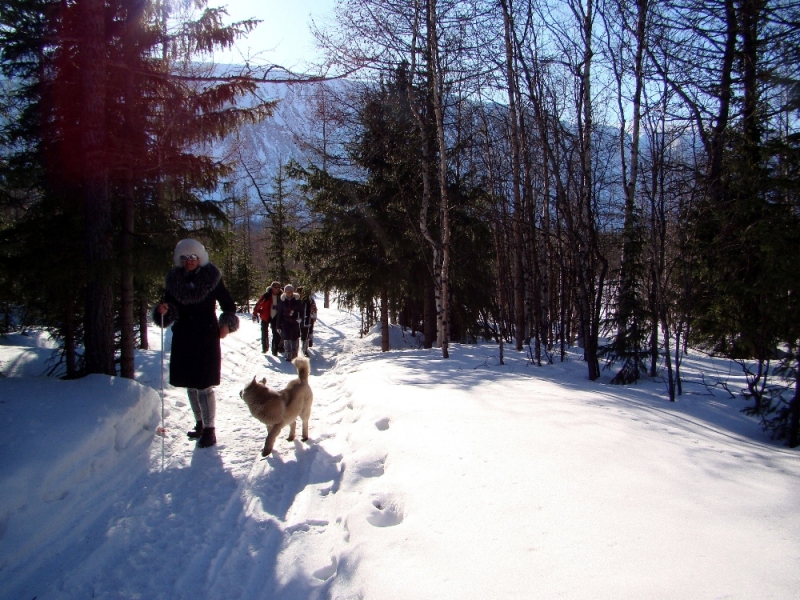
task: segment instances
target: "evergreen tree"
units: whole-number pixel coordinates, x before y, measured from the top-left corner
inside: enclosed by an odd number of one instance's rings
[[[797,283],[800,279],[800,266],[796,258],[800,250],[800,215],[797,210],[795,184],[775,171],[777,149],[785,156],[797,153],[789,141],[765,146],[757,137],[749,136],[744,128],[731,128],[724,156],[724,174],[719,183],[720,193],[709,195],[692,216],[696,232],[693,242],[697,258],[693,313],[693,342],[708,346],[715,352],[741,361],[747,380],[746,395],[754,401],[751,411],[765,418],[765,424],[779,436],[797,440],[798,430],[789,426],[794,408],[783,387],[769,384],[771,363],[784,362],[783,374],[794,380],[792,367],[800,331],[797,322]],[[755,370],[748,367],[748,361],[755,361]]]
[[[78,105],[69,102],[69,87],[54,75],[60,72],[76,80],[74,53],[53,43],[66,20],[58,2],[51,0],[16,0],[0,4],[0,65],[4,79],[2,138],[4,153],[2,172],[4,208],[9,216],[0,235],[2,278],[14,282],[15,296],[7,300],[17,306],[25,324],[45,324],[55,337],[63,341],[66,376],[75,376],[81,365],[74,343],[83,335],[81,309],[86,276],[83,244],[75,232],[83,231],[77,152],[67,150],[70,141],[75,142]]]
[[[288,182],[283,165],[279,165],[278,170],[273,180],[273,191],[267,195],[267,200],[264,205],[269,221],[270,242],[268,256],[268,262],[271,266],[269,274],[271,278],[285,283],[289,281],[290,273],[287,267],[289,249],[289,245],[293,230],[290,226],[287,211],[288,198],[289,194]]]
[[[231,185],[226,186],[230,193],[225,203],[228,220],[225,224],[223,232],[223,238],[220,243],[218,249],[222,256],[221,260],[215,262],[221,269],[228,289],[237,306],[249,312],[250,302],[257,294],[257,290],[262,286],[256,284],[254,273],[250,242],[251,220],[251,212],[247,196],[239,197]]]
[[[311,266],[314,287],[337,290],[356,306],[371,307],[375,298],[380,298],[381,318],[384,336],[383,349],[388,350],[388,317],[390,298],[402,297],[412,266],[422,258],[408,226],[408,220],[403,203],[413,199],[413,183],[419,179],[408,153],[414,146],[409,136],[414,124],[403,120],[397,102],[405,97],[405,90],[380,85],[378,89],[364,94],[359,112],[359,132],[348,146],[351,160],[367,174],[364,181],[356,181],[336,178],[316,168],[302,169],[295,167],[292,174],[305,180],[305,190],[312,213],[317,216],[319,225],[300,238],[299,254],[302,261]]]
[[[600,348],[600,356],[606,358],[610,364],[621,362],[621,368],[611,381],[612,384],[627,384],[634,383],[647,372],[647,360],[650,353],[647,347],[650,317],[647,310],[647,298],[645,264],[643,255],[644,241],[644,234],[639,212],[635,206],[631,205],[626,208],[625,225],[622,232],[622,259],[619,271],[619,284],[613,314],[605,323],[606,328],[614,331],[612,342]]]
[[[76,3],[17,0],[0,5],[3,71],[12,83],[5,104],[15,109],[3,132],[9,152],[6,177],[22,183],[30,201],[21,217],[4,231],[4,264],[12,268],[26,258],[46,252],[48,240],[21,233],[36,230],[41,215],[56,222],[53,228],[77,243],[64,244],[65,253],[57,258],[77,274],[66,281],[68,295],[86,308],[75,330],[86,349],[85,372],[114,373],[114,330],[122,328],[123,375],[132,376],[133,327],[136,298],[149,289],[157,271],[160,278],[174,242],[187,223],[197,234],[210,233],[209,224],[225,218],[221,209],[202,197],[213,192],[229,167],[202,152],[203,143],[219,138],[243,121],[260,119],[272,110],[269,102],[250,109],[237,108],[236,99],[254,90],[257,84],[249,79],[199,71],[191,56],[228,45],[255,26],[253,21],[223,26],[224,9],[204,9],[197,19],[170,24],[168,4],[136,0],[82,0]],[[37,268],[24,261],[22,289],[55,288]],[[43,324],[59,327],[53,306],[42,317]],[[19,298],[19,304],[29,304],[30,292]]]
[[[293,169],[292,175],[303,178],[311,209],[320,224],[300,238],[300,259],[310,265],[316,287],[335,288],[355,305],[368,310],[379,298],[382,322],[386,324],[391,307],[407,303],[422,307],[433,287],[431,250],[418,227],[423,188],[419,130],[410,106],[404,69],[402,65],[388,80],[361,95],[358,104],[358,128],[347,146],[351,160],[364,176],[358,180],[339,179],[317,168]],[[491,231],[482,216],[485,193],[478,187],[468,185],[466,176],[449,185],[451,233],[451,248],[454,258],[448,300],[452,310],[449,328],[455,339],[476,339],[481,309],[492,295],[493,276],[486,248],[491,247]],[[425,321],[436,318],[436,314],[424,316]],[[388,350],[388,337],[382,346]],[[435,219],[430,226],[435,231]]]

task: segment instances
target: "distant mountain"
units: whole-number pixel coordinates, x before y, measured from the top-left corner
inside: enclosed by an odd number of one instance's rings
[[[216,156],[240,159],[257,168],[264,173],[268,172],[274,175],[279,165],[293,159],[303,165],[311,163],[322,165],[321,153],[323,134],[322,115],[326,100],[330,104],[330,97],[347,89],[348,81],[330,81],[310,83],[261,83],[256,99],[252,98],[249,102],[260,100],[278,100],[273,115],[256,124],[243,126],[236,132],[214,146]],[[336,136],[333,132],[335,128],[329,121],[327,128],[329,149],[335,145],[332,141]]]

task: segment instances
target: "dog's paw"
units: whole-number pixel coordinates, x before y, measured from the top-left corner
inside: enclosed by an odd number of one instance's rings
[[[301,437],[301,439],[303,442],[307,442],[309,439],[309,437],[305,436],[306,437]]]
[[[264,457],[268,456],[270,454],[271,450],[269,450],[265,447],[266,448],[263,448],[261,452],[261,456]]]
[[[293,435],[291,435],[285,439],[287,439],[287,441],[291,441],[290,442],[294,440],[295,438],[295,436]]]

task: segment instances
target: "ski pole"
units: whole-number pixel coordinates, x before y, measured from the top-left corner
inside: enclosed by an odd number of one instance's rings
[[[166,429],[164,425],[164,323],[163,325],[164,317],[163,313],[159,313],[161,322],[161,341],[160,364],[160,388],[161,410],[161,426],[156,431],[157,434],[164,437],[166,433]],[[162,463],[163,461],[163,447],[162,449]]]

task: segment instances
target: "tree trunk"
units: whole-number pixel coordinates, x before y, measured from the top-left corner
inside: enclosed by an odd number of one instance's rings
[[[707,143],[709,155],[707,180],[712,201],[716,204],[721,198],[723,194],[722,184],[723,166],[723,158],[726,134],[730,117],[730,111],[733,94],[733,71],[736,54],[738,29],[735,6],[735,0],[724,0],[726,35],[726,40],[723,50],[723,58],[720,81],[718,89],[719,105],[711,140]],[[702,123],[698,123],[701,127],[702,132]]]
[[[76,348],[75,321],[75,299],[73,295],[73,290],[69,289],[66,293],[64,304],[64,352],[66,368],[66,379],[75,379],[78,375]]]
[[[530,290],[531,300],[530,336],[534,338],[535,346],[535,360],[537,365],[541,366],[542,347],[546,344],[546,306],[543,302],[543,291],[547,290],[546,277],[542,278],[542,272],[546,273],[547,265],[542,262],[542,248],[540,244],[536,220],[539,192],[534,190],[531,173],[533,168],[531,164],[530,153],[528,147],[525,115],[520,113],[520,136],[522,143],[521,154],[523,170],[523,197],[527,202],[523,201],[524,211],[528,219],[527,228],[529,232],[529,276],[530,284],[525,287]],[[517,86],[518,102],[522,104]]]
[[[430,348],[436,339],[437,346],[441,346],[442,322],[442,304],[441,269],[442,243],[434,238],[428,225],[429,211],[432,195],[432,172],[435,167],[433,153],[430,140],[430,123],[423,110],[418,107],[413,82],[413,77],[417,69],[417,56],[421,52],[418,40],[422,36],[421,27],[423,19],[429,24],[429,12],[423,16],[419,1],[414,3],[414,20],[412,28],[410,76],[407,80],[407,92],[409,105],[417,125],[420,140],[422,196],[418,221],[420,233],[428,243],[432,251],[431,280],[434,286],[426,293],[425,324],[425,347]],[[427,90],[432,97],[434,87],[432,61],[429,55],[427,73]],[[430,30],[427,31],[426,48],[430,50]],[[433,324],[437,324],[434,331],[428,331]],[[435,317],[431,318],[431,310],[435,310]],[[426,3],[426,10],[430,10]]]
[[[598,353],[599,321],[599,301],[602,296],[602,284],[604,273],[598,277],[595,267],[595,262],[598,258],[598,251],[593,210],[592,134],[593,128],[593,114],[591,90],[591,69],[593,54],[592,44],[593,26],[593,0],[588,0],[582,23],[584,44],[581,77],[581,90],[582,122],[580,130],[581,140],[581,185],[579,201],[580,235],[578,242],[577,268],[578,272],[578,299],[584,348],[584,355],[590,380],[595,380],[600,377]]]
[[[681,368],[681,337],[682,325],[680,322],[676,328],[675,352],[674,359],[675,385],[676,393],[678,396],[682,395],[682,383],[680,366]]]
[[[127,144],[128,153],[125,177],[125,188],[121,196],[122,210],[122,224],[120,248],[120,261],[121,265],[120,284],[121,301],[120,306],[120,375],[125,378],[135,379],[134,354],[135,341],[134,330],[134,290],[133,255],[135,216],[134,182],[133,165],[134,159],[132,145],[129,140]],[[125,116],[129,130],[135,130],[135,116],[132,101],[135,93],[133,78],[133,74],[129,72],[126,76],[126,95]]]
[[[437,30],[436,0],[428,0],[428,30],[429,68],[431,76],[432,100],[435,119],[439,158],[440,218],[441,236],[440,304],[441,308],[439,312],[440,316],[439,337],[443,358],[449,358],[449,306],[450,266],[451,260],[449,210],[447,182],[447,160],[445,131],[444,124],[442,90],[443,86],[441,68],[439,62],[439,46]]]
[[[105,114],[106,80],[104,2],[100,0],[81,0],[79,4],[83,33],[79,55],[81,98],[81,130],[83,162],[83,189],[87,275],[84,333],[85,359],[85,372],[112,375],[116,373],[115,364],[112,271],[112,221],[108,185],[108,169],[104,155],[105,141]]]
[[[615,320],[617,328],[615,346],[617,356],[623,360],[622,369],[612,382],[625,383],[638,380],[640,373],[640,356],[644,334],[639,332],[645,327],[641,320],[644,310],[639,293],[644,283],[640,274],[643,259],[641,250],[639,224],[636,215],[636,197],[639,167],[640,130],[641,126],[641,106],[644,82],[643,67],[648,0],[637,0],[635,4],[637,15],[635,38],[636,45],[633,68],[634,90],[632,101],[632,119],[630,135],[630,152],[628,157],[626,150],[628,131],[625,115],[625,103],[623,97],[623,81],[625,64],[614,63],[617,86],[617,102],[621,121],[619,143],[625,205],[623,233],[623,246]],[[651,350],[657,338],[658,319],[653,315],[651,337]],[[651,361],[651,369],[655,369],[655,361]],[[621,35],[626,35],[627,25]]]
[[[148,328],[148,323],[149,309],[147,300],[143,297],[140,297],[139,302],[138,318],[139,324],[139,349],[145,350],[149,349]]]
[[[122,201],[123,219],[121,237],[121,281],[120,290],[121,294],[120,315],[120,376],[131,379],[135,379],[134,354],[135,343],[134,326],[134,287],[133,264],[133,239],[134,217],[133,187],[131,182],[128,190],[123,196]]]
[[[650,364],[649,377],[656,377],[659,357],[659,334],[660,312],[660,295],[656,292],[652,294],[653,298],[651,303],[653,306],[651,317],[650,356]],[[657,285],[655,278],[659,276],[653,272],[654,285]]]
[[[795,366],[796,370],[796,380],[795,395],[790,406],[790,418],[788,436],[788,445],[793,448],[800,446],[800,340],[798,340],[796,355],[796,362]]]
[[[384,286],[381,290],[380,295],[380,311],[381,333],[381,348],[382,352],[386,352],[390,350],[389,311],[388,289]]]
[[[429,349],[433,347],[434,340],[436,337],[436,310],[434,285],[432,281],[426,279],[424,290],[424,297],[423,314],[424,320],[423,324],[424,342],[424,348]]]
[[[515,347],[517,351],[522,351],[525,330],[524,294],[525,290],[523,260],[524,248],[522,230],[523,213],[521,195],[520,127],[517,106],[516,79],[514,67],[514,54],[512,40],[513,20],[509,6],[509,0],[500,0],[503,11],[506,69],[506,75],[509,105],[509,117],[511,128],[510,140],[511,146],[513,210],[514,259],[514,279],[513,284],[515,319]]]
[[[504,365],[504,354],[505,324],[504,311],[506,306],[505,285],[503,281],[502,254],[501,236],[499,231],[501,224],[500,216],[496,216],[495,221],[494,235],[495,243],[495,269],[497,274],[496,281],[496,286],[497,300],[499,309],[496,326],[496,339],[498,344],[499,354],[499,364]]]

